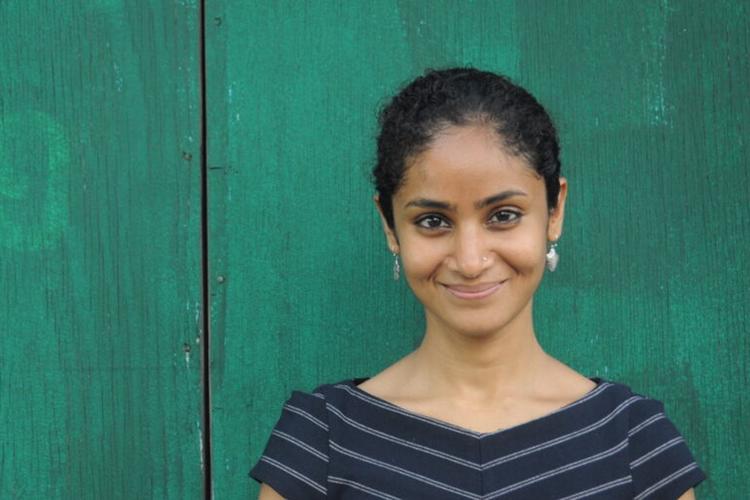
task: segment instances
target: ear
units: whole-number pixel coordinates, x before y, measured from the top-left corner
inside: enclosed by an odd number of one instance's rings
[[[373,199],[377,210],[381,220],[382,226],[386,239],[389,248],[392,253],[399,253],[400,249],[397,237],[394,230],[389,226],[383,214],[383,211],[380,202],[379,196],[375,195]]]
[[[556,206],[550,213],[547,229],[547,237],[549,241],[557,241],[560,237],[562,233],[566,199],[567,197],[568,185],[567,180],[563,177],[559,178],[560,188]]]

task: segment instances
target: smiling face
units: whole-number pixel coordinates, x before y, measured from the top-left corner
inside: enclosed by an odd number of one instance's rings
[[[402,185],[393,197],[394,229],[383,223],[389,247],[401,256],[404,274],[414,293],[425,307],[428,330],[442,329],[473,336],[489,335],[509,329],[530,328],[532,298],[543,275],[548,241],[558,239],[561,232],[567,182],[563,178],[557,207],[551,212],[547,205],[545,184],[523,157],[507,154],[493,129],[482,126],[449,127],[435,137],[429,148],[411,160]]]

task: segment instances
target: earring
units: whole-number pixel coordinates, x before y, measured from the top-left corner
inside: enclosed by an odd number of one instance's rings
[[[398,281],[400,276],[400,265],[398,255],[396,252],[393,252],[394,261],[393,264],[393,277],[394,281]]]
[[[553,241],[550,245],[550,247],[545,257],[547,269],[551,272],[555,271],[559,263],[560,257],[556,250],[557,242]]]

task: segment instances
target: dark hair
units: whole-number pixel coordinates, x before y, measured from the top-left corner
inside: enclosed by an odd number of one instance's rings
[[[548,207],[553,208],[557,205],[560,169],[558,137],[553,123],[546,111],[531,94],[504,76],[471,68],[453,68],[441,70],[430,70],[407,85],[381,110],[379,117],[380,133],[377,139],[377,163],[373,171],[374,181],[384,216],[390,227],[394,227],[392,198],[401,186],[409,161],[428,148],[431,142],[440,131],[448,127],[481,124],[492,126],[509,153],[522,156],[545,181]]]

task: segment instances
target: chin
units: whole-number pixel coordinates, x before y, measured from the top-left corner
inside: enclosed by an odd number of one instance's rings
[[[531,300],[525,305],[517,308],[509,305],[502,309],[498,307],[456,311],[444,310],[440,312],[444,314],[432,314],[428,311],[428,325],[432,323],[441,330],[454,332],[464,337],[480,339],[498,336],[507,331],[520,329],[525,330],[526,323],[531,324]]]
[[[442,321],[443,324],[453,331],[465,337],[480,339],[490,337],[496,335],[509,325],[510,322],[498,322],[496,318],[492,321],[483,321],[479,318],[474,318],[459,322],[448,322]]]
[[[501,326],[475,326],[471,326],[455,330],[463,336],[470,338],[477,339],[483,339],[492,337],[496,335],[503,330]]]

